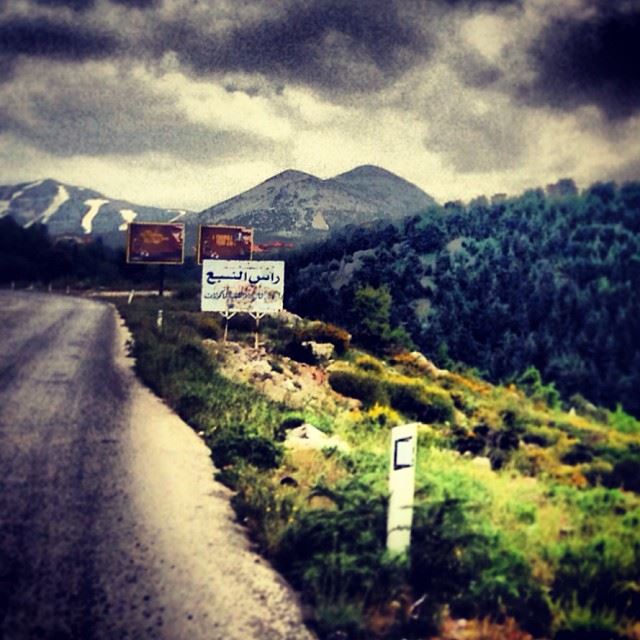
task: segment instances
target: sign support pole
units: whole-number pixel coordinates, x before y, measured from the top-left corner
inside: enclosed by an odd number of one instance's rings
[[[225,324],[223,338],[223,344],[226,344],[228,336],[228,326],[229,320],[235,316],[238,312],[228,311],[221,311],[220,313],[223,318],[225,318]]]
[[[158,292],[159,297],[163,297],[164,293],[165,268],[165,264],[161,264],[160,267],[160,273],[159,290],[159,294]]]
[[[256,312],[254,313],[250,313],[251,317],[255,318],[255,332],[254,345],[254,349],[258,349],[259,345],[259,323],[260,319],[266,315],[264,312]]]

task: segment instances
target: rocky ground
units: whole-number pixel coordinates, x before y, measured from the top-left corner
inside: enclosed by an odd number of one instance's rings
[[[339,408],[348,408],[358,405],[358,401],[345,398],[332,390],[328,383],[328,376],[332,363],[331,359],[327,359],[321,364],[311,365],[298,362],[284,356],[270,352],[262,345],[256,349],[244,343],[234,342],[224,343],[208,339],[205,343],[208,349],[220,361],[220,372],[231,380],[250,384],[272,400],[283,403],[294,409],[314,409],[333,413]]]

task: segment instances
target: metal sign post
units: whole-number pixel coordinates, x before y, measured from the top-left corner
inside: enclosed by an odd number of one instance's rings
[[[225,320],[225,325],[223,337],[223,344],[226,344],[228,336],[228,326],[229,320],[235,316],[237,312],[233,311],[226,310],[219,313]]]
[[[389,487],[389,499],[387,529],[387,548],[389,552],[397,554],[407,553],[410,545],[415,485],[415,472],[417,445],[417,423],[412,423],[399,426],[392,429],[391,437]]]
[[[255,319],[255,330],[254,349],[258,349],[259,345],[259,323],[260,319],[266,315],[264,312],[253,312],[248,314]]]

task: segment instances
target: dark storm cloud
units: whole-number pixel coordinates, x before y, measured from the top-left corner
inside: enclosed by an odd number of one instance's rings
[[[481,114],[474,113],[470,110],[453,105],[447,113],[431,113],[428,119],[431,125],[423,143],[428,150],[440,153],[455,170],[461,173],[481,172],[512,169],[518,166],[526,150],[526,134],[514,113],[503,110],[496,110]]]
[[[450,59],[450,64],[457,73],[460,78],[466,85],[478,88],[489,87],[496,84],[503,76],[504,72],[498,65],[491,63],[481,56],[468,49],[461,48],[460,54],[453,55]]]
[[[606,1],[598,3],[584,18],[569,16],[555,19],[548,23],[528,52],[537,78],[530,84],[519,88],[520,97],[532,104],[542,104],[561,109],[569,110],[586,105],[595,105],[611,120],[626,118],[640,111],[640,6],[636,3],[615,3]]]
[[[24,18],[16,18],[0,22],[0,54],[13,57],[21,55],[71,61],[106,58],[114,54],[118,49],[117,37],[101,31],[88,28],[78,29],[64,22],[56,22],[43,18],[32,19]]]
[[[112,3],[135,9],[141,9],[141,10],[153,8],[157,6],[161,3],[161,0],[111,0]]]
[[[179,22],[165,24],[158,37],[159,47],[175,50],[181,62],[200,74],[223,71],[237,71],[263,74],[325,87],[348,86],[358,91],[380,86],[427,55],[432,48],[424,34],[403,16],[396,3],[379,0],[351,3],[336,1],[317,0],[310,3],[286,7],[278,12],[274,11],[260,20],[237,24],[225,32],[207,33],[205,26]]]
[[[443,5],[455,8],[466,8],[470,9],[481,8],[489,8],[515,5],[519,6],[523,4],[524,0],[438,0]]]
[[[125,77],[105,71],[104,65],[95,65],[80,76],[72,69],[58,69],[51,73],[33,74],[28,83],[19,89],[6,84],[0,93],[0,100],[5,105],[3,116],[5,130],[39,148],[61,157],[80,155],[136,155],[148,152],[161,152],[192,161],[215,160],[241,149],[251,153],[265,152],[268,143],[260,137],[213,127],[203,123],[191,121],[177,105],[179,97],[156,92],[134,77]]]
[[[37,5],[49,7],[67,7],[75,11],[84,11],[94,6],[96,0],[35,0]]]
[[[96,5],[96,0],[34,0],[37,5],[52,7],[67,7],[78,12],[85,11],[92,8]],[[148,9],[159,5],[160,0],[110,0],[112,3],[135,9]]]

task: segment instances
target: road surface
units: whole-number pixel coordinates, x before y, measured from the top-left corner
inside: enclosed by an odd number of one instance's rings
[[[311,640],[293,593],[267,563],[251,552],[244,532],[234,521],[227,490],[212,480],[213,469],[206,448],[195,434],[135,379],[124,353],[122,329],[113,308],[97,302],[52,295],[3,291],[0,295],[0,638],[7,640],[56,639],[115,639]]]

